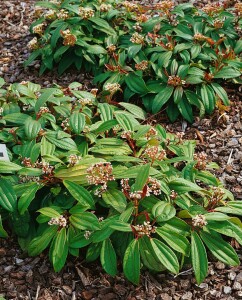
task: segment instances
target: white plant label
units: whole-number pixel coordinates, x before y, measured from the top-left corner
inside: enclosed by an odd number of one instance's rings
[[[6,161],[10,161],[9,158],[7,151],[6,145],[4,144],[0,144],[0,160]]]

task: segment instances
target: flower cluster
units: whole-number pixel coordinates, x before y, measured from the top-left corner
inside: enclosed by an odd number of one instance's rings
[[[76,36],[73,33],[72,35],[69,29],[68,29],[64,31],[61,31],[61,34],[63,38],[63,45],[68,46],[74,46],[77,40]]]
[[[90,237],[92,233],[92,232],[87,230],[86,232],[85,230],[84,237],[87,241]]]
[[[161,184],[157,179],[150,177],[149,177],[147,181],[147,190],[146,195],[147,197],[151,195],[149,194],[153,194],[157,196],[161,194]]]
[[[145,71],[148,67],[148,61],[142,60],[144,61],[142,61],[139,63],[135,64],[135,66],[136,70],[140,70]]]
[[[149,157],[152,161],[157,160],[161,161],[162,160],[164,159],[166,155],[166,151],[163,149],[159,150],[161,149],[157,146],[153,146],[146,148],[143,154],[144,157]]]
[[[69,14],[67,10],[61,9],[57,14],[58,19],[60,19],[65,20],[69,18]]]
[[[87,179],[89,184],[100,185],[102,185],[102,191],[105,191],[107,187],[107,182],[110,181],[114,180],[114,176],[112,175],[113,169],[113,168],[110,162],[101,162],[93,165],[87,169],[87,174],[88,172]]]
[[[210,205],[215,206],[221,201],[222,201],[225,194],[224,190],[222,188],[218,187],[212,187],[212,195],[210,199],[209,198],[209,203]]]
[[[172,75],[168,77],[168,85],[174,86],[178,86],[185,85],[186,83],[186,81],[181,79],[179,76],[175,75]]]
[[[165,1],[155,4],[155,9],[160,10],[166,14],[167,14],[171,11],[170,10],[174,8],[174,2],[172,1]]]
[[[121,183],[120,181],[121,187],[121,191],[124,192],[129,192],[130,190],[129,179],[127,178],[125,179],[121,179]]]
[[[132,131],[128,130],[129,131],[123,131],[121,134],[121,138],[126,139],[128,140],[132,138]]]
[[[144,36],[143,36],[140,34],[136,32],[133,34],[132,35],[130,39],[131,42],[135,44],[143,44],[144,42]]]
[[[134,30],[138,32],[142,32],[143,29],[142,28],[139,23],[136,23],[133,27]]]
[[[53,10],[51,9],[47,11],[44,15],[45,19],[51,20],[55,19],[56,15],[56,12]]]
[[[32,30],[33,30],[33,33],[40,35],[42,35],[44,32],[44,27],[45,27],[44,23],[40,23],[42,24],[35,25]]]
[[[213,23],[213,26],[217,29],[222,28],[224,24],[224,21],[223,21],[219,19],[215,19]]]
[[[89,7],[83,8],[85,7],[80,7],[79,10],[79,16],[83,18],[84,19],[88,19],[92,17],[94,17],[95,12],[94,11],[92,8],[87,8]]]
[[[113,94],[119,90],[121,90],[121,88],[120,84],[116,83],[107,83],[104,87],[105,90],[110,92],[110,94]]]
[[[40,177],[38,176],[31,176],[23,175],[19,175],[19,183],[26,183],[33,182],[40,183]]]
[[[48,162],[43,161],[41,162],[36,164],[36,166],[37,166],[42,169],[43,174],[49,175],[53,175],[54,167],[49,164]]]
[[[210,3],[206,5],[201,9],[201,10],[210,16],[212,16],[221,12],[222,10],[223,12],[223,6],[218,3]]]
[[[236,3],[234,6],[235,11],[239,17],[240,16],[242,15],[242,3]]]
[[[123,6],[129,11],[134,11],[138,10],[138,5],[134,3],[128,1],[124,1]]]
[[[67,225],[67,219],[62,215],[58,216],[60,217],[51,218],[51,219],[48,223],[48,225],[58,225],[60,227],[66,227]]]
[[[135,232],[137,235],[137,237],[141,237],[146,235],[146,236],[150,237],[151,234],[156,232],[156,227],[151,225],[149,221],[145,221],[144,224],[138,225],[133,226],[134,230],[135,228]]]
[[[111,54],[115,52],[117,48],[115,45],[112,44],[106,47],[106,48],[109,54]]]
[[[78,102],[83,106],[88,105],[92,105],[93,103],[94,102],[90,99],[86,98],[81,98],[83,99],[79,99]]]
[[[192,218],[192,224],[194,227],[198,227],[202,228],[202,227],[207,225],[207,223],[206,219],[204,215],[199,214],[197,215],[196,216]]]
[[[27,157],[25,157],[23,158],[21,163],[26,167],[34,167],[34,164],[32,164],[31,159]]]
[[[146,132],[145,137],[148,139],[146,140],[150,140],[150,139],[155,137],[156,135],[157,137],[157,130],[153,127],[151,127],[147,133]]]
[[[136,16],[136,21],[142,23],[146,22],[149,18],[148,17],[148,16],[144,14],[139,14],[141,15]]]
[[[143,198],[143,191],[134,191],[136,192],[132,192],[129,194],[129,198],[131,199],[134,199],[139,200]]]
[[[194,154],[194,160],[198,161],[197,162],[195,166],[196,169],[200,170],[204,170],[206,169],[207,159],[207,154],[204,152],[200,152],[202,153]]]
[[[175,200],[177,198],[178,194],[178,193],[173,190],[171,190],[170,197],[171,200]]]
[[[66,118],[66,119],[62,121],[61,126],[62,127],[64,131],[68,130],[69,126],[70,126],[69,122],[69,118]]]
[[[67,166],[71,167],[77,164],[81,159],[81,157],[76,155],[77,154],[72,154],[68,157],[68,161],[69,165]]]
[[[206,41],[207,39],[207,37],[200,33],[195,33],[197,34],[194,34],[193,38],[195,39],[193,40],[202,41]]]
[[[50,111],[48,107],[40,107],[40,108],[37,114],[37,118],[40,118],[43,114],[48,113],[50,113]]]
[[[102,3],[100,6],[100,11],[103,12],[107,12],[113,7],[111,6],[113,5],[109,4]]]
[[[38,41],[37,37],[34,37],[33,39],[29,41],[27,45],[28,49],[33,50],[34,50],[38,49],[39,45],[38,46]]]
[[[184,132],[178,132],[177,131],[176,136],[178,139],[180,144],[181,142],[182,144],[183,138],[185,134]]]

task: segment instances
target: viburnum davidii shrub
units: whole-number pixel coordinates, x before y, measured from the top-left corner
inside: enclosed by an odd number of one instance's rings
[[[125,101],[131,101],[135,98],[141,98],[143,105],[147,111],[155,113],[165,109],[171,121],[175,121],[180,114],[188,121],[193,122],[194,109],[198,111],[201,117],[205,114],[211,114],[219,101],[229,106],[229,101],[226,91],[222,86],[225,82],[242,83],[240,78],[242,65],[240,57],[242,46],[240,35],[242,8],[239,2],[232,8],[226,9],[226,4],[208,4],[201,11],[189,3],[176,6],[170,1],[164,1],[150,7],[127,1],[120,2],[106,1],[62,1],[38,2],[44,9],[39,12],[40,18],[31,25],[31,32],[37,36],[27,44],[33,51],[25,65],[39,57],[42,63],[40,73],[53,68],[57,63],[59,73],[63,73],[68,67],[75,65],[78,70],[90,72],[95,75],[94,83],[101,83],[104,88],[107,83],[116,83],[121,85]]]
[[[0,90],[0,141],[6,144],[10,161],[0,161],[0,237],[7,237],[7,232],[16,234],[21,247],[32,256],[40,254],[48,248],[49,256],[55,271],[62,270],[68,255],[85,257],[87,262],[99,259],[105,271],[113,276],[123,269],[125,275],[133,284],[139,284],[141,269],[148,269],[154,272],[168,271],[177,274],[184,264],[192,264],[197,282],[201,283],[207,275],[208,269],[207,250],[217,259],[229,265],[235,266],[239,264],[239,258],[229,243],[231,237],[242,243],[242,225],[239,218],[242,214],[242,202],[234,200],[233,196],[211,172],[216,165],[208,160],[205,153],[195,153],[195,141],[184,140],[181,133],[173,134],[166,132],[162,126],[145,124],[146,117],[144,111],[135,105],[121,102],[118,107],[105,103],[96,103],[96,89],[90,92],[82,91],[81,84],[72,83],[67,89],[59,86],[42,89],[39,85],[28,82],[22,82]]]

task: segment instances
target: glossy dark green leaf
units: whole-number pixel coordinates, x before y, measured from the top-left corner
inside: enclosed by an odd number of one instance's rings
[[[206,232],[200,232],[200,235],[202,239],[208,248],[211,253],[219,260],[225,263],[226,264],[233,266],[238,266],[240,262],[238,256],[235,251],[230,244],[224,241],[220,236],[216,235],[212,235]]]
[[[200,284],[204,280],[207,275],[208,271],[208,263],[206,250],[204,246],[202,241],[199,236],[194,230],[191,234],[191,252],[192,264],[196,279],[197,283]]]
[[[0,178],[0,206],[6,210],[10,212],[12,212],[16,209],[17,205],[17,197],[15,192],[12,186],[11,182],[3,178]]]
[[[78,202],[86,207],[93,208],[94,204],[94,201],[92,196],[90,192],[88,191],[82,186],[73,182],[66,180],[64,180],[63,183],[67,189],[70,193]]]
[[[139,244],[138,240],[134,239],[129,245],[126,250],[123,261],[123,267],[124,273],[127,279],[133,283],[137,285],[139,284],[140,276],[140,261]]]
[[[155,253],[160,262],[171,272],[176,274],[177,273],[179,272],[179,263],[177,258],[174,252],[166,245],[159,240],[154,238],[150,240]]]
[[[100,258],[102,266],[105,271],[112,276],[115,276],[117,273],[117,259],[116,254],[110,239],[107,239],[103,241],[100,255]]]

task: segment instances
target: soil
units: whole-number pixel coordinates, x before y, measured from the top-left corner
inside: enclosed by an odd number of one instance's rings
[[[211,262],[209,266],[209,275],[199,287],[195,282],[190,268],[175,276],[168,273],[160,274],[142,273],[140,286],[136,287],[126,281],[122,274],[113,278],[103,272],[99,264],[87,265],[81,259],[75,260],[69,260],[65,268],[59,273],[54,273],[45,253],[38,257],[32,258],[26,256],[12,238],[5,240],[0,240],[0,295],[6,299],[34,299],[38,300],[65,299],[73,300],[78,299],[124,299],[131,300],[140,299],[155,300],[226,299],[230,300],[237,299],[242,299],[242,267],[230,268],[219,262]],[[210,159],[218,163],[220,167],[216,172],[219,178],[238,200],[242,198],[242,91],[240,86],[226,86],[232,106],[228,109],[221,107],[216,110],[214,114],[201,120],[198,117],[192,126],[182,120],[170,125],[158,114],[155,120],[152,116],[150,121],[162,123],[170,132],[185,132],[185,138],[197,140],[198,151],[205,151]],[[0,74],[8,84],[28,80],[46,86],[51,86],[54,82],[66,87],[72,81],[82,82],[86,87],[90,86],[90,78],[85,74],[80,74],[76,71],[67,72],[59,78],[55,73],[47,73],[38,77],[39,61],[33,63],[31,67],[24,69],[22,65],[29,55],[26,45],[31,38],[28,29],[34,17],[34,0],[1,0],[0,5]],[[208,1],[194,2],[200,6]],[[240,259],[242,259],[241,250],[237,249]]]

